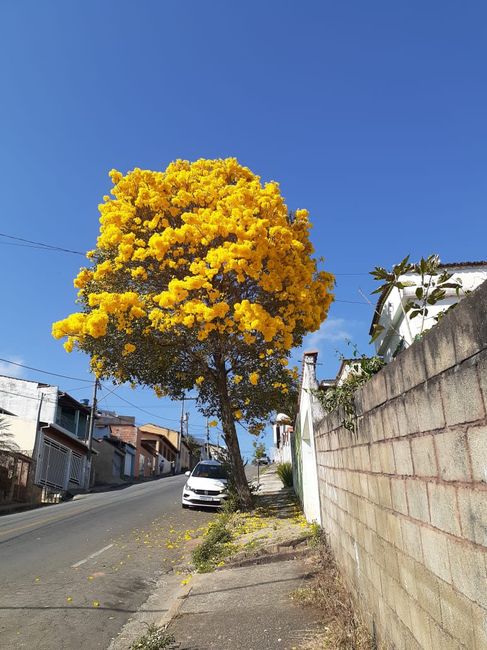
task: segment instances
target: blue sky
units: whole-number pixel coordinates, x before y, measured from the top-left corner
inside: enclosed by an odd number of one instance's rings
[[[114,167],[124,172],[136,166],[162,170],[172,159],[235,156],[267,180],[278,180],[289,207],[310,209],[316,253],[325,257],[327,269],[337,274],[336,301],[322,330],[307,343],[320,348],[320,377],[335,375],[338,364],[335,349],[344,349],[344,338],[350,338],[366,353],[372,309],[360,295],[374,289],[367,272],[376,265],[389,266],[410,252],[414,259],[437,251],[444,261],[484,259],[487,186],[487,5],[482,2],[351,2],[267,0],[263,2],[125,1],[4,0],[0,6],[1,145],[0,150],[0,232],[85,252],[93,246],[98,230],[97,205],[110,186],[107,172]],[[79,354],[68,355],[50,335],[51,322],[75,310],[72,280],[84,259],[79,256],[19,246],[0,236],[0,274],[1,280],[0,357],[82,379],[87,378],[87,359]],[[111,395],[102,390],[103,406],[177,428],[180,406],[156,400],[148,391],[121,388]],[[91,389],[84,382],[59,379],[60,386],[79,398],[88,397]],[[204,433],[204,420],[192,411],[189,425],[195,435]],[[55,382],[56,378],[24,370],[23,377]],[[116,394],[151,413],[154,418],[122,402]],[[16,366],[0,364],[0,373],[13,374]],[[250,441],[242,436],[243,452],[250,453]]]

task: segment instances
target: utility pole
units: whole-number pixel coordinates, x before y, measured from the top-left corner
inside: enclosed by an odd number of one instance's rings
[[[29,470],[29,477],[32,483],[36,483],[35,482],[37,476],[40,481],[42,478],[41,473],[41,469],[42,465],[39,463],[40,457],[43,451],[43,437],[41,438],[40,424],[42,405],[43,403],[44,393],[41,392],[39,402],[36,418],[35,429],[35,441],[33,454],[34,464],[34,474],[32,477]]]
[[[209,422],[208,417],[206,420],[206,448],[208,459],[210,458],[210,449],[209,447],[210,443],[210,439]]]
[[[196,397],[186,397],[184,393],[181,399],[181,409],[180,424],[180,428],[178,436],[178,453],[176,465],[176,471],[180,470],[181,455],[182,441],[184,437],[185,433],[189,436],[188,429],[189,413],[184,413],[185,401],[192,400],[196,400]]]
[[[89,485],[91,474],[92,441],[93,437],[94,426],[96,413],[97,401],[97,390],[99,386],[98,378],[95,378],[93,389],[91,409],[89,423],[87,444],[88,448],[87,461],[88,483],[88,488],[90,487]]]
[[[181,468],[181,457],[182,443],[184,435],[184,414],[185,396],[183,392],[183,396],[181,402],[181,410],[180,427],[178,445],[178,451],[176,461],[176,469],[175,467],[176,472],[179,472]]]

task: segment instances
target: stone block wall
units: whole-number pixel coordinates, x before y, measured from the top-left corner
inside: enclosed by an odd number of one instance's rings
[[[339,564],[369,623],[386,646],[402,650],[466,648],[476,650],[487,648],[487,282],[466,298],[435,327],[368,382],[356,396],[357,430],[353,434],[341,426],[343,417],[339,410],[327,415],[315,429],[322,521]]]

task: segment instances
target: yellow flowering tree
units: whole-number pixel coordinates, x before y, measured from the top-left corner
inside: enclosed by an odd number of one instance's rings
[[[153,387],[156,394],[177,398],[190,389],[198,390],[198,405],[202,413],[220,418],[233,467],[235,481],[244,506],[250,502],[236,431],[236,419],[253,425],[278,407],[294,380],[286,366],[289,352],[309,332],[318,329],[332,301],[333,275],[318,271],[309,237],[310,225],[306,209],[289,213],[276,182],[264,183],[234,158],[218,160],[175,161],[162,172],[135,169],[124,176],[114,169],[110,174],[114,187],[100,206],[100,232],[95,249],[89,252],[90,266],[81,269],[74,282],[82,309],[53,325],[53,336],[66,339],[64,346],[69,352],[75,347],[89,354],[95,374],[122,382],[129,381]]]

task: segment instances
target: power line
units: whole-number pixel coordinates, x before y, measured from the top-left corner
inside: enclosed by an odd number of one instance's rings
[[[9,235],[5,233],[0,233],[0,237],[4,237],[13,240],[34,246],[25,246],[25,247],[36,248],[43,250],[50,250],[80,255],[85,257],[85,253],[51,244],[48,244],[15,236]],[[369,276],[369,272],[355,272],[337,273],[331,272],[335,276]],[[5,245],[15,245],[22,246],[22,243],[17,244],[4,242],[0,242]]]
[[[61,247],[56,245],[48,244],[15,236],[9,235],[5,233],[0,232],[0,236],[9,239],[29,244],[33,244],[40,247],[45,250],[50,250],[62,252],[79,255],[85,257],[85,253],[78,251]]]
[[[0,241],[0,245],[7,246],[12,246],[29,248],[43,250],[52,250],[52,249],[42,246],[19,243],[11,242]]]
[[[90,384],[94,381],[91,379],[87,379],[76,377],[69,376],[61,374],[51,372],[28,366],[23,364],[5,359],[0,358],[0,362],[4,362],[19,367],[27,369],[44,374],[72,380],[85,382]]]
[[[166,418],[162,418],[159,416],[149,412],[142,408],[137,406],[128,400],[117,394],[117,393],[113,392],[113,395],[124,402],[131,406],[131,407],[136,409],[142,412],[151,417],[158,419],[162,421],[171,421],[171,420]],[[107,389],[107,387],[103,385],[102,384],[103,388]],[[177,420],[172,420],[174,421],[179,421]]]

